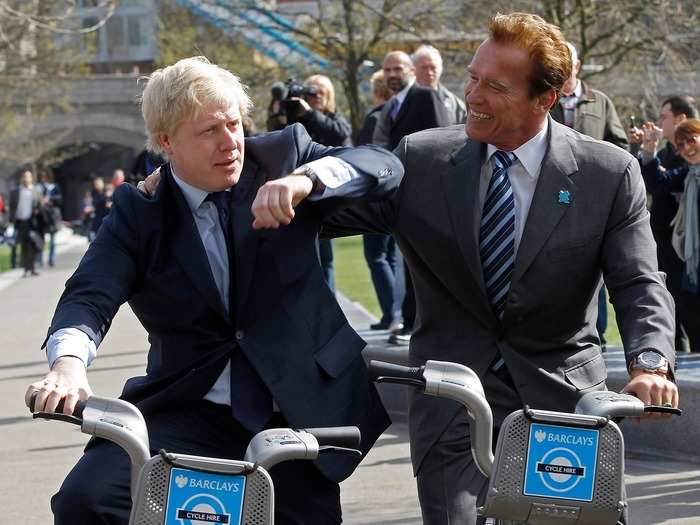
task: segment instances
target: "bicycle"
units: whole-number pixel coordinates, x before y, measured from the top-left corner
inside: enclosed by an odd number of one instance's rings
[[[590,392],[583,395],[573,413],[538,410],[526,407],[511,413],[505,418],[497,439],[495,454],[492,448],[493,416],[479,377],[468,367],[454,363],[428,360],[422,367],[410,367],[370,360],[369,369],[374,381],[408,385],[418,388],[426,394],[451,399],[463,405],[470,415],[471,452],[478,468],[488,479],[488,489],[484,504],[476,510],[479,515],[501,525],[510,524],[548,525],[553,524],[590,525],[616,525],[627,505],[624,489],[624,439],[617,422],[624,417],[638,417],[650,412],[681,415],[681,409],[664,406],[645,405],[635,396],[607,391]]]
[[[200,523],[218,523],[230,525],[273,525],[274,509],[274,487],[268,471],[276,464],[291,460],[315,460],[320,453],[333,452],[359,454],[360,432],[357,427],[335,427],[304,429],[277,428],[264,430],[252,437],[242,461],[173,453],[163,450],[151,458],[146,423],[138,408],[126,401],[93,395],[85,401],[79,401],[72,415],[62,415],[60,405],[55,413],[35,412],[32,417],[50,420],[58,420],[79,425],[83,433],[114,442],[127,452],[131,463],[131,488],[132,506],[129,525],[188,525]]]

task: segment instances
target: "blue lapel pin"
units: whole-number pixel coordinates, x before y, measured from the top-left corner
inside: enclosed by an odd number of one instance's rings
[[[558,202],[561,204],[570,204],[570,192],[566,190],[560,190],[558,196]]]

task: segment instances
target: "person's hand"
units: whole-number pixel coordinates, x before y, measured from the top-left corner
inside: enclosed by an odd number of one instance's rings
[[[658,144],[662,137],[662,130],[653,123],[651,122],[646,122],[642,128],[643,135],[642,142],[642,146],[643,150],[652,155],[655,155],[658,148]]]
[[[71,416],[78,400],[84,400],[90,397],[93,393],[87,380],[86,368],[82,361],[78,358],[70,356],[64,356],[56,359],[50,372],[41,380],[31,384],[27,389],[25,395],[25,404],[34,412],[54,412],[60,400],[65,399],[63,413]],[[34,405],[32,408],[32,398],[35,393]]]
[[[644,134],[642,129],[635,126],[628,129],[628,134],[630,144],[641,144],[643,140]]]
[[[160,168],[158,168],[153,172],[147,176],[145,180],[141,181],[137,184],[137,189],[142,192],[150,196],[153,196],[160,181]]]
[[[306,100],[302,98],[297,97],[293,97],[288,99],[287,106],[287,111],[293,115],[297,119],[304,117],[312,111],[312,108]],[[294,104],[290,104],[291,101]]]
[[[259,188],[252,206],[252,211],[254,218],[253,229],[277,228],[281,225],[289,224],[295,215],[294,207],[311,193],[313,186],[311,179],[303,175],[292,174],[285,177],[267,182]]]
[[[662,375],[635,369],[630,372],[630,380],[623,389],[624,393],[631,394],[638,398],[646,405],[669,406],[674,408],[678,408],[679,396],[677,386],[672,382]],[[670,418],[669,414],[649,413],[643,418]]]

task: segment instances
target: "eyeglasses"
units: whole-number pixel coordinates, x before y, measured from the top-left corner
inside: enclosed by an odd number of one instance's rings
[[[696,135],[689,137],[686,139],[680,139],[676,141],[676,147],[679,148],[684,145],[690,147],[694,146],[700,142],[700,135]]]

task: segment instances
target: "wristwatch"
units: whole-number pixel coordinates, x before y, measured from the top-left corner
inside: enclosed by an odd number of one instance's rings
[[[313,194],[318,191],[321,183],[316,172],[308,165],[304,165],[298,169],[297,174],[305,176],[310,179],[312,183],[312,187],[311,194]]]
[[[639,354],[636,357],[632,362],[630,366],[630,370],[642,370],[648,373],[654,373],[662,375],[667,375],[668,371],[668,360],[662,355],[655,351],[644,351]]]

